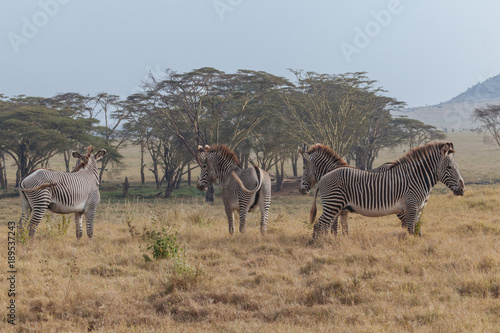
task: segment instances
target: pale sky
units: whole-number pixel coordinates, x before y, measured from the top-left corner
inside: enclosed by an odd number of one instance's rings
[[[87,94],[105,92],[125,97],[135,92],[150,70],[157,76],[167,68],[182,72],[202,67],[213,67],[228,72],[244,69],[262,70],[277,75],[291,77],[287,68],[333,74],[357,71],[365,71],[394,97],[413,106],[431,105],[448,100],[478,82],[500,73],[500,45],[498,35],[500,28],[500,1],[415,1],[405,0],[357,1],[244,0],[135,0],[50,0],[28,1],[0,0],[0,93],[9,96],[21,94],[48,97],[64,92]]]

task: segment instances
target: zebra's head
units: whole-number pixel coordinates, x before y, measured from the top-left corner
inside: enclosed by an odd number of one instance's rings
[[[311,160],[311,156],[305,151],[298,147],[298,149],[303,158],[303,177],[302,175],[299,191],[302,194],[307,194],[310,190],[317,182],[314,170],[315,166]]]
[[[458,164],[454,161],[453,156],[454,151],[452,142],[448,142],[442,144],[440,148],[441,156],[437,169],[437,176],[440,181],[446,185],[449,189],[453,191],[454,195],[464,195],[465,187],[464,181],[459,172]]]
[[[200,176],[197,182],[197,188],[203,191],[207,190],[208,186],[214,183],[217,179],[217,177],[213,161],[211,159],[208,150],[210,147],[207,145],[204,146],[206,147],[198,146],[198,157],[201,170],[200,172]]]
[[[73,171],[74,172],[75,172],[82,169],[84,170],[93,169],[97,169],[97,161],[101,159],[106,153],[106,150],[104,149],[99,150],[96,154],[92,155],[94,148],[93,146],[89,146],[88,151],[86,155],[82,155],[79,153],[75,151],[72,152],[72,156],[78,159],[80,162]]]

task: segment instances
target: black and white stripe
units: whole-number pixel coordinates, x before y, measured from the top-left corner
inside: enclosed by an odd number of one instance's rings
[[[317,183],[324,175],[340,167],[350,167],[347,163],[329,147],[321,144],[317,144],[310,147],[307,151],[297,148],[303,157],[303,175],[301,178],[301,184],[299,190],[300,193],[307,194]],[[340,212],[342,229],[342,233],[347,235],[349,228],[348,229],[347,209]],[[314,223],[317,211],[316,206],[316,198],[318,193],[318,189],[317,187],[314,197],[310,213],[310,222]],[[371,172],[382,172],[387,170],[391,165],[391,163],[387,163],[379,167],[370,171]],[[398,216],[402,221],[404,227],[404,214]],[[338,215],[335,221],[331,226],[338,224]],[[331,232],[335,232],[333,228]]]
[[[23,223],[31,216],[29,230],[29,236],[34,237],[38,225],[42,219],[47,209],[55,213],[64,214],[75,213],[76,237],[81,239],[82,233],[82,219],[85,214],[86,220],[87,237],[91,238],[93,234],[93,222],[96,209],[100,202],[99,183],[97,161],[107,152],[101,149],[97,154],[91,155],[93,148],[89,147],[87,156],[83,156],[74,151],[72,155],[82,161],[75,171],[70,173],[44,169],[37,169],[22,180],[19,187],[22,204],[22,214],[18,226],[19,231],[23,230]]]
[[[261,220],[260,231],[264,235],[267,229],[267,223],[271,199],[271,182],[269,174],[265,171],[255,166],[246,169],[242,169],[240,164],[234,152],[233,152],[225,146],[215,146],[211,147],[207,145],[204,147],[198,146],[201,173],[197,185],[197,189],[205,190],[218,179],[222,188],[222,198],[225,206],[225,210],[228,220],[230,234],[234,234],[234,211],[239,212],[240,225],[239,229],[242,234],[246,229],[246,214],[258,205],[261,213]]]
[[[348,167],[341,167],[327,174],[319,181],[318,185],[323,207],[323,213],[314,227],[313,239],[328,230],[332,222],[342,210],[346,210],[368,216],[383,216],[396,213],[406,225],[410,234],[414,233],[416,221],[433,187],[439,180],[453,191],[455,195],[463,195],[465,186],[457,165],[453,158],[453,144],[449,142],[442,143],[433,143],[414,149],[398,160],[386,166],[386,171],[373,173]],[[338,224],[333,222],[334,233],[338,233]]]

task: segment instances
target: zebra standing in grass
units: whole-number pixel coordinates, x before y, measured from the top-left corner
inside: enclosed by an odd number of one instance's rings
[[[299,147],[298,149],[303,158],[303,174],[300,185],[299,192],[305,195],[311,190],[324,175],[333,170],[342,167],[350,167],[344,160],[326,145],[316,144],[305,151]],[[342,229],[342,233],[347,235],[348,231],[347,210],[341,210],[340,215]],[[316,214],[316,199],[318,192],[318,187],[316,189],[310,214],[310,223],[313,224]],[[391,163],[387,163],[377,168],[370,171],[372,172],[382,172],[388,169]],[[404,228],[404,214],[401,214],[400,218]]]
[[[206,190],[209,185],[214,183],[218,178],[222,186],[222,196],[229,225],[229,230],[230,234],[234,234],[234,219],[233,212],[238,210],[240,222],[239,231],[244,234],[246,228],[246,215],[250,211],[258,204],[261,212],[261,221],[260,230],[263,236],[267,229],[267,223],[271,198],[271,182],[269,174],[265,171],[255,166],[243,170],[234,152],[225,146],[215,146],[211,147],[206,144],[205,148],[198,146],[199,156],[199,160],[201,167],[201,174],[197,184],[198,190]],[[252,187],[252,191],[247,189]]]
[[[31,211],[31,217],[29,231],[29,236],[34,237],[38,225],[42,219],[47,209],[55,213],[62,214],[75,213],[76,239],[82,238],[82,218],[85,213],[86,219],[87,236],[91,238],[93,234],[93,222],[97,206],[100,202],[99,183],[99,177],[97,161],[106,154],[106,150],[101,150],[92,156],[93,147],[90,146],[86,157],[74,151],[71,156],[80,159],[80,163],[73,172],[62,172],[45,169],[37,169],[22,180],[19,187],[22,204],[22,214],[18,226],[19,231],[23,231],[23,224],[29,217]]]
[[[453,159],[454,148],[452,142],[437,142],[413,149],[396,161],[390,164],[387,171],[375,173],[347,167],[339,168],[327,174],[319,181],[318,185],[323,207],[323,212],[314,227],[313,240],[329,229],[332,222],[342,210],[346,210],[373,217],[404,213],[409,234],[414,234],[415,225],[419,214],[430,192],[435,184],[440,181],[453,191],[454,195],[463,195],[465,188],[464,182],[459,172],[457,163]],[[333,223],[334,233],[338,234],[338,223]]]

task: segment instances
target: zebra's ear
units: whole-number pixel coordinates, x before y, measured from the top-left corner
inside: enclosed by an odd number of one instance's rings
[[[198,151],[200,152],[204,152],[205,151],[203,147],[204,146],[198,145]]]
[[[104,149],[103,149],[99,151],[94,155],[94,157],[96,160],[96,161],[100,159],[106,154],[106,150]]]
[[[299,154],[300,153],[303,157],[304,153],[304,150],[302,148],[298,147]]]
[[[446,156],[447,154],[452,153],[454,152],[453,148],[453,144],[450,142],[446,142],[441,145],[441,154],[442,156]]]
[[[78,159],[83,160],[83,158],[80,153],[79,153],[75,151],[73,151],[72,154],[73,157]]]
[[[209,149],[210,147],[210,146],[206,144],[204,148],[205,150],[205,151]]]

